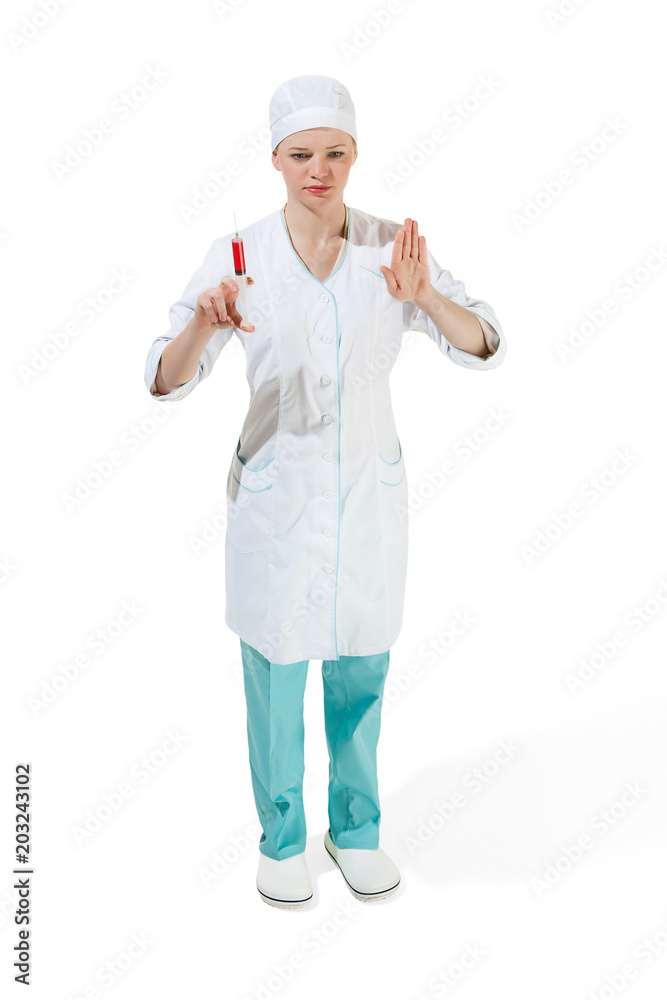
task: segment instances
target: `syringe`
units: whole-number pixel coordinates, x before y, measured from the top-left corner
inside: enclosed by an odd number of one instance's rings
[[[236,237],[232,241],[233,257],[235,274],[236,280],[239,287],[239,294],[237,300],[237,308],[241,315],[243,322],[250,325],[247,298],[247,281],[243,242],[243,240],[239,237],[234,214]],[[248,330],[243,332],[247,334]]]

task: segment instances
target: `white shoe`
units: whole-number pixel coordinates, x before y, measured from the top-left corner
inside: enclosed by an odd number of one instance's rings
[[[313,893],[311,882],[305,859],[305,852],[280,860],[273,859],[260,852],[260,857],[256,882],[261,898],[270,905],[285,908],[304,906],[312,899]]]
[[[366,900],[383,898],[394,892],[400,884],[400,874],[394,863],[381,848],[371,849],[337,848],[331,837],[331,831],[328,830],[324,838],[324,844],[327,851],[338,866],[350,890],[357,899]]]

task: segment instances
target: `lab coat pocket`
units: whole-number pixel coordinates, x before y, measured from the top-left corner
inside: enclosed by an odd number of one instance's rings
[[[384,276],[381,271],[372,270],[363,265],[359,265],[357,273],[360,279],[373,285],[377,288],[387,287]]]
[[[273,507],[272,459],[258,467],[242,462],[238,456],[238,444],[229,470],[227,490],[227,534],[229,538],[240,551],[246,553],[267,551],[270,545]]]
[[[399,457],[385,456],[378,453],[377,461],[380,501],[380,513],[384,539],[387,544],[401,544],[407,539],[407,481],[405,465],[400,441],[398,438],[394,454]]]

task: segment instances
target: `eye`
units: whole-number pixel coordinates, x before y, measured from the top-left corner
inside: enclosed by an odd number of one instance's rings
[[[334,151],[329,154],[338,158],[344,155],[344,151]],[[309,156],[310,154],[299,153],[295,154],[290,154],[292,158],[296,158],[298,159],[304,156]]]

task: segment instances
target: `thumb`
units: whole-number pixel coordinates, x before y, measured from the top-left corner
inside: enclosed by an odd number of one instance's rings
[[[380,265],[380,269],[386,282],[389,293],[393,295],[396,291],[398,286],[393,273],[388,267]]]

